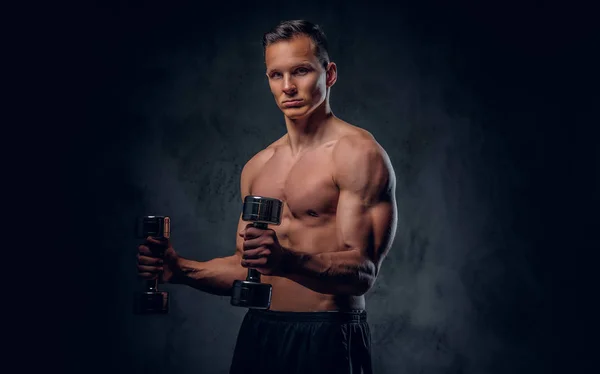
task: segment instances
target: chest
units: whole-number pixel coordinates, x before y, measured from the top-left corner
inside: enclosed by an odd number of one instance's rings
[[[335,213],[339,196],[338,189],[333,180],[334,171],[330,151],[325,149],[304,154],[302,157],[294,158],[276,154],[267,162],[254,179],[251,186],[251,193],[255,195],[278,198],[284,202],[283,218],[296,219],[307,217],[318,217]]]

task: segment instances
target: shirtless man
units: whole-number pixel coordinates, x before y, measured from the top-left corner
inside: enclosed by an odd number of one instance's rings
[[[230,295],[234,281],[246,279],[248,268],[256,268],[262,275],[262,282],[272,284],[272,301],[270,310],[248,310],[239,332],[230,373],[371,373],[370,333],[365,310],[365,294],[373,285],[396,233],[397,211],[395,197],[395,175],[388,156],[371,134],[336,117],[329,105],[330,90],[337,80],[337,65],[329,60],[326,39],[319,27],[306,21],[286,21],[264,35],[266,74],[275,101],[284,115],[287,133],[250,159],[241,171],[241,196],[254,195],[277,198],[284,202],[281,224],[263,231],[239,219],[235,254],[201,263],[179,256],[170,242],[148,238],[138,249],[138,266],[140,277],[147,279],[159,277],[162,282],[185,285],[217,295]],[[151,252],[154,247],[162,247],[166,256],[157,259]]]

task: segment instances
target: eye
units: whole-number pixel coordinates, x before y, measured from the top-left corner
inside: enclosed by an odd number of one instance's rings
[[[280,78],[281,76],[282,75],[278,72],[274,72],[270,74],[270,78],[273,79]]]
[[[295,73],[300,75],[304,75],[308,73],[310,71],[306,68],[301,67],[301,68],[296,69]]]

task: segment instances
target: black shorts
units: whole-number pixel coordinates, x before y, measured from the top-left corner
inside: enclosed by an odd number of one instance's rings
[[[370,331],[365,311],[339,312],[286,312],[258,310],[250,309],[243,320],[237,340],[229,374],[291,374],[295,373],[310,374],[372,374],[370,345]]]

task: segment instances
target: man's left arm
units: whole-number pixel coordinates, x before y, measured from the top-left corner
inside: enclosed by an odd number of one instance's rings
[[[390,248],[395,236],[397,220],[397,210],[395,196],[395,175],[387,154],[374,139],[356,138],[341,138],[333,152],[333,161],[336,169],[334,179],[339,189],[339,199],[336,215],[337,237],[337,248],[316,254],[302,253],[289,249],[284,251],[284,276],[317,292],[331,294],[364,295],[373,285],[383,260]]]

